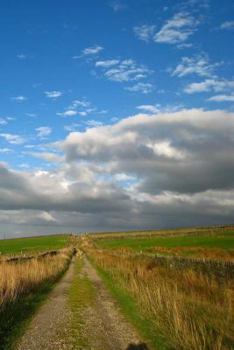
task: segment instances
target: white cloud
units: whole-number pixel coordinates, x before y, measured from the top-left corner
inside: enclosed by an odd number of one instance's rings
[[[135,26],[134,28],[134,32],[138,39],[148,42],[149,41],[152,39],[155,33],[155,30],[156,26],[154,25],[143,25],[139,26]]]
[[[136,179],[136,177],[128,175],[124,173],[116,173],[118,174],[114,175],[114,178],[118,181],[122,181],[126,182],[131,181],[135,181]]]
[[[0,116],[0,125],[6,125],[7,123],[6,119],[5,118],[1,118]]]
[[[12,101],[13,100],[17,102],[23,102],[27,100],[27,97],[20,95],[18,96],[12,97]]]
[[[126,87],[125,89],[132,92],[139,92],[144,94],[148,94],[152,92],[154,90],[154,86],[150,83],[146,83],[138,82],[138,83],[130,87]]]
[[[154,114],[158,113],[159,112],[159,108],[158,107],[160,106],[150,105],[141,105],[137,106],[137,109],[141,110],[143,112]]]
[[[186,152],[181,151],[177,149],[176,149],[172,146],[170,141],[164,141],[160,142],[156,141],[158,142],[151,142],[147,143],[147,147],[148,147],[154,151],[155,155],[162,156],[167,158],[178,159],[178,160],[185,159],[186,157]]]
[[[101,46],[96,45],[94,46],[85,48],[82,52],[82,55],[86,56],[87,55],[95,55],[102,51],[103,49],[103,47]]]
[[[219,94],[221,95],[216,95],[211,97],[208,99],[209,101],[220,102],[234,102],[234,95],[223,95]]]
[[[198,22],[195,18],[188,13],[186,12],[180,12],[176,14],[164,24],[160,31],[157,32],[154,37],[155,42],[160,43],[174,44],[178,44],[183,42],[185,41],[195,32]]]
[[[21,136],[17,134],[5,133],[1,133],[0,136],[5,139],[8,143],[18,145],[20,145],[26,142],[26,140]]]
[[[82,116],[86,116],[92,113],[97,111],[96,107],[93,107],[91,103],[85,99],[76,99],[72,101],[72,102],[67,108],[64,112],[61,112],[57,113],[57,115],[65,117],[70,117],[78,115]]]
[[[196,93],[207,92],[211,91],[218,92],[227,90],[232,89],[234,88],[234,81],[232,80],[218,79],[207,79],[201,82],[192,83],[186,86],[184,90],[186,93],[191,94]]]
[[[79,107],[85,108],[90,107],[90,102],[86,100],[82,99],[83,100],[75,99],[70,106],[71,109],[75,109]]]
[[[154,116],[138,115],[123,120],[112,126],[108,125],[89,129],[84,132],[71,133],[64,142],[58,143],[56,147],[65,152],[66,159],[69,164],[74,164],[83,160],[87,166],[92,164],[98,173],[109,174],[124,173],[131,176],[136,176],[139,180],[135,188],[140,196],[144,193],[157,194],[163,191],[170,191],[175,193],[195,193],[204,192],[210,189],[229,189],[234,186],[234,182],[232,174],[234,170],[233,137],[232,138],[234,123],[233,113],[221,111],[205,111],[198,109],[182,110],[172,113],[159,113]]]
[[[8,148],[0,148],[0,153],[8,153],[12,152],[12,150]]]
[[[122,120],[113,125],[93,126],[79,132],[70,133],[67,138],[48,146],[54,151],[34,154],[50,162],[56,162],[56,156],[59,162],[54,164],[48,171],[27,169],[17,171],[10,169],[5,164],[0,164],[0,222],[4,224],[4,231],[12,232],[15,227],[12,223],[16,222],[23,232],[30,232],[67,231],[86,230],[145,228],[167,226],[218,224],[232,222],[234,207],[234,166],[233,141],[234,114],[219,110],[206,111],[199,109],[186,109],[171,113],[158,113],[154,115],[145,115],[139,114]]]
[[[133,59],[124,59],[126,60],[119,61],[113,65],[113,63],[111,66],[105,65],[105,62],[109,63],[114,61],[116,60],[113,60],[103,61],[102,65],[98,64],[100,65],[96,66],[102,68],[104,72],[104,76],[108,79],[113,81],[120,82],[136,81],[147,77],[151,72],[148,68],[142,65],[137,64]]]
[[[201,56],[191,57],[182,57],[181,62],[172,72],[171,75],[174,76],[183,77],[188,75],[195,74],[204,77],[212,77],[215,68],[221,64],[219,63],[211,64],[209,61],[208,57],[204,55],[199,55]]]
[[[46,126],[42,126],[35,129],[37,131],[37,135],[38,137],[43,139],[48,137],[51,133],[52,131],[51,127]]]
[[[222,29],[229,30],[233,30],[234,28],[234,21],[232,20],[230,21],[226,21],[221,24],[220,28]]]
[[[64,158],[55,153],[49,152],[25,152],[25,154],[30,155],[37,158],[42,159],[48,162],[58,163],[62,161],[63,159]]]
[[[56,99],[62,96],[63,94],[62,92],[57,90],[52,90],[54,91],[45,91],[44,94],[45,94],[47,98],[54,99]]]
[[[107,60],[101,61],[97,61],[95,65],[97,66],[95,67],[99,67],[108,68],[115,65],[119,63],[119,60],[115,60],[115,59],[113,60]]]
[[[70,109],[66,110],[66,111],[62,113],[57,113],[60,115],[64,116],[65,117],[69,117],[76,116],[77,115],[77,111],[72,109]]]
[[[38,218],[42,219],[43,221],[50,222],[54,222],[58,221],[53,217],[53,215],[48,212],[45,211],[43,212],[39,214],[38,213]]]
[[[99,121],[95,120],[88,120],[86,123],[87,126],[90,127],[98,127],[103,125],[103,123]]]
[[[77,131],[80,127],[81,125],[78,123],[73,123],[69,125],[65,125],[64,128],[66,131],[71,132]]]

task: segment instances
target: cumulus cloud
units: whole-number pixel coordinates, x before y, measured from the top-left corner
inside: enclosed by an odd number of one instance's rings
[[[146,42],[149,42],[153,37],[155,33],[156,27],[155,25],[142,25],[140,26],[135,26],[133,30],[138,39],[142,40]]]
[[[186,11],[181,11],[176,13],[173,17],[167,20],[163,25],[160,30],[157,30],[157,26],[153,24],[145,24],[138,26],[134,26],[133,30],[137,38],[143,41],[147,42],[152,41],[158,43],[172,44],[176,44],[178,48],[184,48],[191,47],[192,44],[186,42],[189,37],[192,36],[197,29],[199,22],[193,15]]]
[[[97,61],[95,65],[97,66],[95,67],[99,67],[108,68],[112,66],[117,65],[119,62],[119,60],[113,59],[111,60],[107,60]]]
[[[62,157],[55,153],[49,152],[23,152],[26,154],[33,156],[33,157],[41,159],[46,161],[49,162],[54,163],[52,162],[58,163],[63,161],[63,157]]]
[[[5,118],[1,118],[0,116],[0,125],[6,125],[7,124],[7,120]]]
[[[151,72],[148,68],[142,65],[137,64],[133,59],[126,59],[121,61],[117,60],[112,60],[100,61],[96,62],[96,67],[99,67],[103,69],[104,76],[108,79],[114,81],[119,82],[123,82],[136,81],[147,77]]]
[[[94,46],[85,48],[82,52],[82,55],[86,56],[89,55],[95,55],[102,51],[103,49],[104,48],[98,45],[96,45]]]
[[[186,12],[179,12],[174,15],[171,19],[167,20],[160,30],[156,33],[154,37],[154,41],[158,43],[175,44],[183,43],[185,41],[194,33],[198,24],[198,22],[193,16]]]
[[[1,133],[0,136],[1,137],[5,139],[8,143],[16,145],[20,145],[26,142],[25,138],[17,134],[7,133]]]
[[[47,126],[42,126],[37,128],[36,127],[37,136],[42,139],[46,138],[51,134],[52,130],[52,128]]]
[[[151,105],[140,105],[136,107],[138,108],[137,109],[143,112],[148,113],[154,114],[159,112],[159,106]]]
[[[223,95],[219,94],[221,95],[216,95],[211,97],[208,99],[209,101],[222,102],[234,102],[234,95]]]
[[[23,96],[24,95],[20,95],[18,96],[12,97],[12,101],[13,100],[20,103],[21,102],[23,102],[27,100],[27,97]]]
[[[44,92],[47,98],[54,99],[54,100],[62,96],[63,94],[62,92],[57,90],[52,90],[54,91],[46,91]]]
[[[88,120],[86,123],[87,126],[90,127],[96,127],[101,126],[104,124],[100,121],[94,120]]]
[[[172,72],[171,75],[174,76],[182,77],[193,74],[204,77],[212,77],[214,73],[214,69],[221,64],[219,63],[211,64],[209,61],[208,57],[204,55],[198,55],[200,56],[192,57],[182,57],[181,61],[177,66]]]
[[[147,83],[139,82],[135,84],[135,85],[127,87],[125,89],[131,92],[139,92],[144,94],[148,94],[152,92],[154,90],[154,86],[150,83]]]
[[[8,153],[12,152],[12,150],[8,148],[0,148],[0,153]]]
[[[53,152],[36,155],[54,163],[53,154],[59,156],[59,163],[49,171],[34,170],[15,171],[2,164],[0,168],[0,214],[1,222],[12,223],[12,218],[21,217],[23,231],[28,223],[30,228],[34,225],[43,231],[61,228],[79,231],[84,230],[145,228],[186,225],[194,224],[198,225],[231,222],[234,208],[234,180],[232,175],[234,170],[233,140],[234,120],[234,113],[217,110],[212,112],[199,109],[184,110],[171,113],[139,114],[122,120],[112,125],[95,126],[93,122],[91,127],[81,132],[71,132],[65,139],[50,145]],[[150,105],[143,105],[146,111]]]
[[[74,99],[64,112],[58,112],[57,115],[65,117],[72,117],[77,115],[82,116],[87,116],[92,113],[98,110],[97,109],[97,108],[92,105],[88,100],[84,99]]]
[[[231,136],[234,124],[231,114],[219,111],[209,112],[198,110],[186,110],[173,113],[158,114],[154,117],[141,115],[124,120],[113,126],[106,126],[90,129],[83,133],[71,133],[65,141],[58,146],[65,152],[68,163],[81,159],[97,162],[107,162],[109,171],[121,171],[131,175],[136,175],[143,180],[139,185],[142,190],[151,193],[167,190],[185,193],[201,192],[208,189],[227,188],[233,186],[232,171],[233,165],[233,141]]]
[[[66,110],[62,113],[58,113],[58,115],[63,115],[61,116],[68,117],[75,116],[77,115],[77,111],[73,109],[70,109]]]
[[[189,84],[185,87],[184,91],[189,94],[197,93],[215,91],[213,92],[218,92],[232,90],[234,87],[234,80],[218,79],[219,78],[215,79],[207,79],[203,81]]]
[[[226,21],[221,24],[220,28],[226,30],[234,30],[234,21],[232,20],[230,21]]]

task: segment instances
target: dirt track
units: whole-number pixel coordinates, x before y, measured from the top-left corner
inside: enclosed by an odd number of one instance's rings
[[[43,350],[68,349],[64,340],[69,324],[70,312],[67,306],[67,299],[70,286],[73,278],[74,262],[72,262],[67,272],[51,293],[47,301],[42,306],[32,320],[31,324],[22,338],[16,350]]]
[[[136,331],[125,319],[119,310],[118,306],[106,289],[102,281],[85,257],[83,267],[80,273],[80,277],[84,277],[89,280],[95,292],[94,301],[89,305],[87,305],[80,310],[82,329],[77,329],[75,333],[70,331],[71,326],[72,312],[68,300],[68,296],[71,283],[75,277],[74,272],[74,261],[65,275],[52,292],[47,301],[38,311],[18,345],[17,350],[76,350],[138,350],[143,350],[148,349],[141,341]],[[83,340],[82,345],[75,339],[80,330]]]

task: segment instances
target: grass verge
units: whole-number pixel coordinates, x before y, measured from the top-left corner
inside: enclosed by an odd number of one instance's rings
[[[166,345],[166,340],[158,334],[155,333],[155,329],[150,319],[145,318],[140,314],[138,306],[136,300],[125,290],[116,284],[110,273],[109,273],[99,266],[91,259],[91,263],[95,268],[105,284],[107,288],[115,300],[117,300],[122,312],[129,321],[129,322],[135,326],[139,333],[150,346],[151,349],[156,349],[165,350],[170,348]]]
[[[32,317],[38,309],[46,299],[48,295],[66,271],[68,267],[67,265],[66,268],[57,275],[53,280],[44,282],[42,284],[35,292],[17,299],[13,302],[9,302],[1,309],[0,314],[0,350],[11,350],[15,349],[18,340],[23,334],[25,330],[29,324]]]
[[[6,350],[15,349],[15,345],[19,337],[23,332],[29,321],[37,309],[46,298],[56,282],[60,279],[68,267],[72,256],[72,250],[63,250],[52,256],[48,256],[41,258],[35,258],[29,261],[4,263],[0,263],[0,350]]]
[[[107,285],[133,323],[146,338],[151,339],[155,348],[168,348],[188,350],[210,350],[233,349],[233,291],[231,279],[225,280],[220,284],[215,275],[207,276],[200,271],[196,271],[191,268],[181,270],[171,266],[156,266],[150,257],[115,254],[89,248],[88,252]],[[131,298],[136,303],[131,305]],[[162,343],[165,338],[167,343]]]

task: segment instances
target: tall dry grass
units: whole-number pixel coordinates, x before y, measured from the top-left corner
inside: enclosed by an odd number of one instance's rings
[[[22,260],[10,262],[0,262],[0,309],[6,304],[14,301],[21,296],[32,292],[45,282],[54,279],[67,268],[72,255],[71,249],[63,249],[56,254],[43,257],[38,257],[28,260]]]
[[[97,265],[109,273],[114,283],[121,287],[134,297],[138,304],[140,312],[148,319],[150,319],[156,332],[164,336],[171,348],[189,350],[211,350],[232,349],[234,344],[233,313],[233,281],[227,280],[221,282],[211,275],[208,276],[192,269],[179,269],[162,266],[156,266],[150,257],[136,256],[120,253],[111,254],[105,251],[89,248],[88,252]]]

